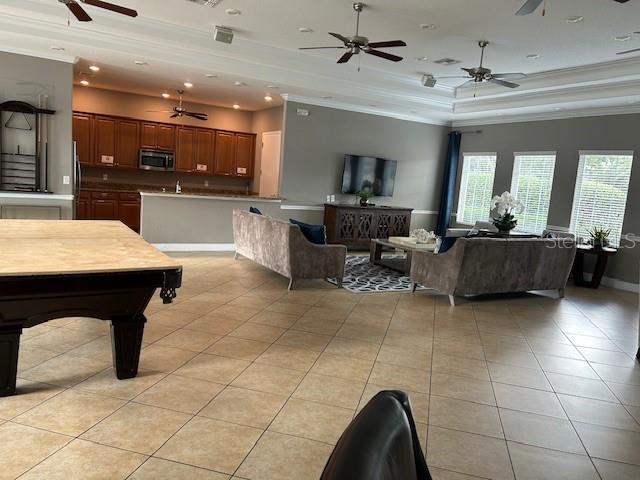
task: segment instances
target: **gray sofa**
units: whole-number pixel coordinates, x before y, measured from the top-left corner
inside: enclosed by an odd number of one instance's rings
[[[294,282],[300,279],[315,279],[336,278],[340,289],[344,274],[346,251],[346,247],[339,245],[319,245],[309,242],[298,226],[282,220],[234,209],[233,216],[233,228],[236,256],[241,255],[265,267],[290,279],[289,289],[292,289]]]
[[[455,306],[455,296],[468,296],[486,294],[521,292],[536,290],[558,290],[560,297],[564,297],[564,291],[573,263],[576,251],[575,242],[570,239],[467,238],[459,238],[449,251],[439,254],[418,251],[414,252],[410,274],[413,292],[418,284],[449,294],[450,303]]]

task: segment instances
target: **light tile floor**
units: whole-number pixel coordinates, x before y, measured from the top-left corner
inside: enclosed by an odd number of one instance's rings
[[[0,478],[49,479],[200,479],[301,480],[317,478],[338,437],[354,415],[378,390],[396,388],[409,392],[429,464],[436,479],[640,479],[640,366],[635,359],[638,323],[637,296],[605,288],[595,291],[570,287],[564,301],[534,294],[485,299],[450,308],[445,297],[433,293],[356,295],[320,282],[302,282],[300,289],[288,294],[285,280],[245,260],[234,261],[229,255],[184,256],[184,283],[174,304],[166,307],[155,297],[149,308],[139,377],[118,382],[112,373],[108,323],[87,319],[64,319],[26,330],[22,340],[18,396],[0,399]]]

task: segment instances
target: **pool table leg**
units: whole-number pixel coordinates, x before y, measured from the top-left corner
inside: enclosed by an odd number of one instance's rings
[[[116,317],[111,320],[111,333],[113,360],[117,378],[121,380],[126,379],[133,378],[138,374],[139,360],[146,317],[142,314],[132,317]]]
[[[16,393],[16,383],[20,336],[22,332],[22,327],[4,327],[0,329],[0,397],[12,395]]]

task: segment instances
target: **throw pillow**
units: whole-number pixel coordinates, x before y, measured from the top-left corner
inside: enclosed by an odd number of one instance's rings
[[[455,243],[458,237],[443,237],[438,251],[437,253],[439,254],[444,253],[450,249]]]
[[[305,237],[311,242],[315,244],[326,244],[326,230],[324,225],[313,225],[302,222],[293,219],[289,219],[291,224],[298,225]]]
[[[262,213],[259,209],[252,206],[249,208],[249,212],[255,214],[262,215]]]

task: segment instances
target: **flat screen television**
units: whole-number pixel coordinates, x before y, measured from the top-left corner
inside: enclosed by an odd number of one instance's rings
[[[367,156],[345,155],[342,183],[342,194],[355,194],[361,191],[369,190],[376,196],[389,197],[393,195],[394,189],[397,165],[397,161]]]

